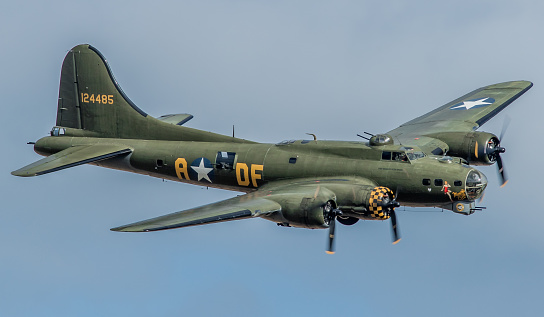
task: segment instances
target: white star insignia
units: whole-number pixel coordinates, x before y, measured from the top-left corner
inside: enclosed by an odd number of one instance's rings
[[[487,102],[483,101],[488,99],[488,97],[487,97],[477,100],[469,101],[465,101],[460,104],[460,105],[450,108],[453,109],[458,109],[463,108],[468,110],[474,107],[492,104],[492,102]]]
[[[201,158],[201,160],[199,166],[191,166],[191,167],[194,171],[198,173],[198,175],[197,180],[200,181],[201,179],[205,179],[209,182],[212,183],[212,182],[208,175],[213,168],[206,168],[204,164],[204,158]]]

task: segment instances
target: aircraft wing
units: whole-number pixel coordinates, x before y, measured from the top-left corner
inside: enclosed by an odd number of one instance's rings
[[[403,144],[413,144],[417,145],[418,138],[423,137],[428,134],[443,132],[469,132],[477,129],[523,94],[534,85],[528,81],[513,81],[488,86],[477,89],[434,110],[417,118],[407,122],[395,129],[388,132],[387,133],[399,141]]]
[[[142,232],[164,230],[241,219],[257,217],[271,217],[278,216],[279,220],[282,216],[274,213],[301,213],[296,217],[304,217],[307,208],[322,208],[327,201],[339,199],[346,203],[360,200],[361,190],[375,187],[375,183],[367,179],[353,178],[313,179],[305,179],[278,181],[266,184],[257,191],[218,202],[158,217],[111,229],[112,231],[133,232]]]
[[[11,173],[12,175],[25,177],[41,175],[84,164],[98,161],[125,154],[131,153],[133,150],[121,145],[99,145],[81,146],[74,146],[51,155],[34,163],[33,163]]]
[[[251,193],[218,202],[162,216],[111,229],[112,231],[133,232],[142,232],[164,230],[227,221],[250,218],[269,213],[281,210],[281,206],[276,202],[260,197],[254,193]]]

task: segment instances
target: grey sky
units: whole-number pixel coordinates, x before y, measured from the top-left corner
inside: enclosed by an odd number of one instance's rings
[[[222,315],[253,316],[301,315],[442,316],[538,316],[543,278],[544,246],[540,224],[544,219],[540,205],[542,168],[537,166],[543,155],[540,99],[544,83],[542,2],[533,1],[458,1],[429,3],[425,1],[227,1],[116,1],[24,1],[0,4],[1,71],[0,80],[4,155],[0,157],[3,208],[0,213],[0,310],[1,316],[201,316]],[[388,222],[364,222],[337,228],[337,255],[325,255],[327,231],[280,228],[273,223],[258,219],[146,234],[111,233],[108,228],[232,197],[236,193],[191,186],[87,165],[35,178],[16,178],[8,173],[40,158],[26,142],[45,136],[54,124],[61,63],[68,49],[80,43],[90,43],[104,53],[121,87],[140,108],[154,116],[171,113],[191,113],[196,117],[187,125],[230,135],[233,123],[238,137],[264,142],[303,138],[308,131],[321,139],[356,140],[356,133],[386,131],[481,86],[512,80],[532,80],[536,86],[481,129],[499,134],[506,113],[512,120],[503,144],[508,149],[503,157],[511,180],[505,188],[498,188],[495,166],[480,168],[491,180],[483,204],[489,209],[469,217],[429,209],[419,213],[409,209],[398,212],[403,241],[392,247]]]

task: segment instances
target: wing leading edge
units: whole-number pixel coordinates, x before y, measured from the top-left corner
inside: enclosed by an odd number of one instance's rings
[[[113,231],[130,232],[142,232],[155,231],[193,226],[255,217],[265,214],[281,210],[281,206],[276,202],[263,198],[257,197],[254,192],[222,201],[154,218],[110,229]]]
[[[329,200],[336,201],[341,204],[363,204],[364,190],[370,191],[377,185],[366,179],[359,178],[333,179],[322,178],[324,179],[304,179],[272,182],[262,187],[257,191],[218,202],[118,227],[110,229],[114,231],[131,232],[141,232],[165,230],[249,218],[260,217],[277,222],[288,221],[290,225],[294,226],[312,228],[327,228],[321,223],[313,223],[320,220],[305,218],[316,209],[320,209],[318,213],[323,217],[323,208]]]

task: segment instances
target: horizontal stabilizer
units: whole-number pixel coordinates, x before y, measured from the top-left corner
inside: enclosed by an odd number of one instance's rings
[[[281,210],[281,206],[277,203],[267,199],[256,197],[251,194],[247,194],[222,201],[191,209],[174,213],[143,221],[111,229],[112,231],[133,232],[142,232],[163,230],[220,222],[254,217],[265,214]]]
[[[164,115],[160,117],[156,118],[159,120],[168,123],[181,126],[193,118],[193,115],[187,114],[171,114],[167,115]]]
[[[131,153],[133,151],[125,146],[117,145],[91,145],[89,146],[76,146],[68,148],[22,168],[11,173],[12,175],[24,177],[35,176],[53,172],[72,167],[84,164],[98,161],[125,154]]]

